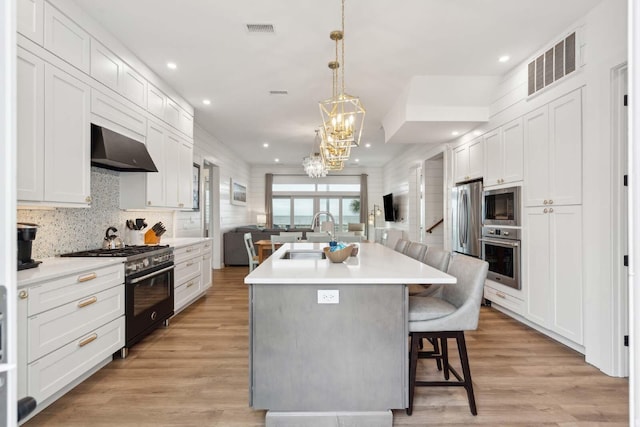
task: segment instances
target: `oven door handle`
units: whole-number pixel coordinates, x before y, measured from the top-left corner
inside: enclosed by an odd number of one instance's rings
[[[483,242],[490,243],[498,245],[508,246],[515,247],[519,247],[521,243],[507,240],[489,239],[481,238],[480,241]]]
[[[173,270],[175,266],[172,265],[172,266],[162,269],[146,275],[132,280],[128,283],[132,284],[135,284],[140,282],[149,278],[168,271]]]

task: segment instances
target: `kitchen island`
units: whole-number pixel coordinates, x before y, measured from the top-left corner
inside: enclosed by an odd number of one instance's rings
[[[358,255],[342,263],[333,263],[320,257],[324,243],[286,243],[244,279],[250,288],[250,406],[256,409],[267,409],[266,426],[333,426],[342,425],[375,427],[392,425],[392,409],[406,409],[408,392],[407,320],[409,284],[440,283],[455,283],[455,278],[377,243],[361,243]]]

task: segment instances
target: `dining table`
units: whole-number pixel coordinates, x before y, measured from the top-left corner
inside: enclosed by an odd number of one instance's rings
[[[272,244],[271,240],[262,239],[255,242],[257,249],[258,260],[260,264],[271,254]],[[276,242],[275,245],[276,249],[282,246],[282,242]]]

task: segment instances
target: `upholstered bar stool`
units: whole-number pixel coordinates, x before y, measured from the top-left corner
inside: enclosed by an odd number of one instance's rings
[[[405,254],[410,257],[419,261],[422,261],[427,250],[427,246],[421,243],[411,241],[406,249]]]
[[[403,239],[399,239],[396,243],[394,249],[396,251],[404,254],[406,251],[408,247],[411,242],[409,240]]]
[[[328,233],[324,232],[307,232],[306,234],[306,238],[307,242],[315,242],[326,243],[330,242],[331,238],[331,237]]]
[[[464,331],[477,329],[481,299],[488,268],[488,262],[456,253],[450,261],[447,272],[457,278],[457,284],[442,286],[442,297],[425,297],[411,296],[409,302],[409,331],[411,339],[409,379],[409,403],[407,414],[412,414],[415,386],[457,386],[464,387],[467,393],[471,414],[477,415],[475,400],[465,340]],[[440,360],[443,366],[445,381],[416,381],[417,362],[419,358],[428,358]],[[455,337],[462,368],[462,376],[448,364],[448,345],[446,341]],[[423,338],[441,341],[441,351],[419,351],[419,344]],[[458,381],[449,381],[449,374],[453,375]]]
[[[270,237],[272,249],[272,253],[273,253],[277,250],[276,245],[278,245],[282,243],[292,243],[298,241],[299,236],[294,234],[288,235],[290,234],[284,234],[280,233],[280,235],[273,235]],[[300,238],[302,235],[302,233],[300,233]]]

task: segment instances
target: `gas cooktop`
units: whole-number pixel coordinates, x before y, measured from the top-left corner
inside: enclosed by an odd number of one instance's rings
[[[114,249],[96,249],[63,254],[59,256],[64,257],[131,257],[137,255],[155,251],[164,250],[170,246],[166,245],[154,245],[152,246],[144,245],[138,246],[126,246],[122,248]]]

